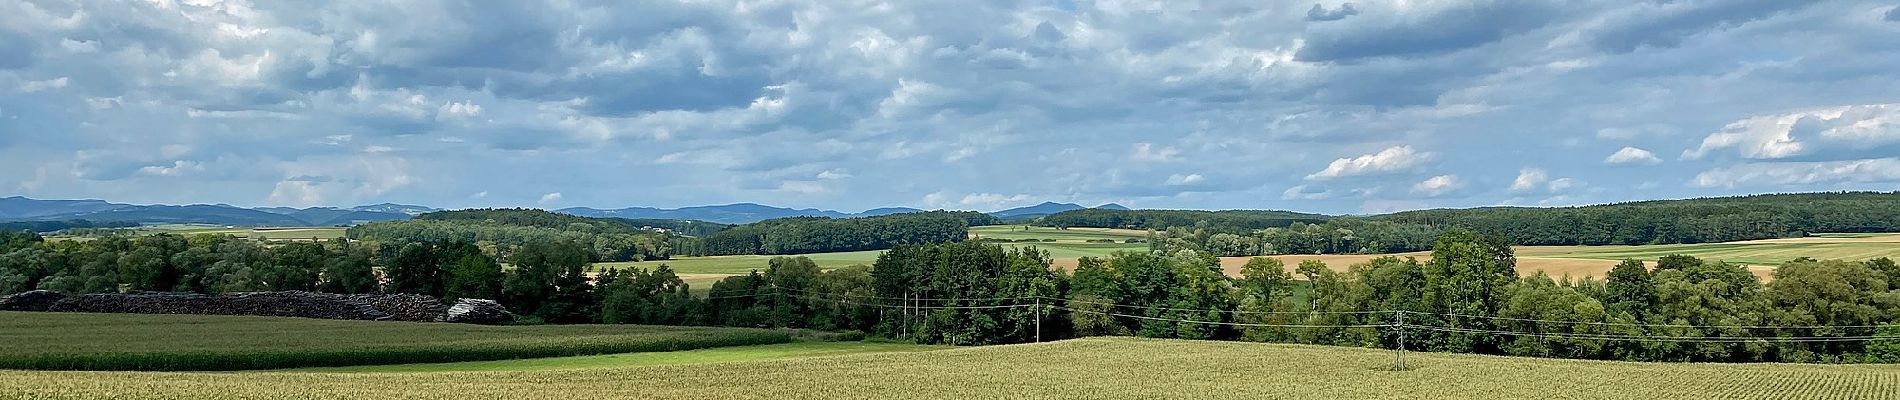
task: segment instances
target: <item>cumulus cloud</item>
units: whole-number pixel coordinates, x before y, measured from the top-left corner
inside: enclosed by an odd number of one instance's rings
[[[1647,150],[1635,147],[1630,147],[1626,146],[1606,157],[1603,162],[1610,165],[1655,165],[1663,161],[1651,152]]]
[[[1406,171],[1416,166],[1432,161],[1436,157],[1436,153],[1415,151],[1409,144],[1384,149],[1376,153],[1347,158],[1340,158],[1335,160],[1322,170],[1305,177],[1309,180],[1325,180],[1345,177],[1386,174]]]
[[[1440,197],[1462,188],[1464,184],[1463,181],[1454,175],[1437,175],[1419,182],[1413,185],[1411,189],[1412,193],[1428,197]]]
[[[473,197],[498,182],[532,182],[565,195],[561,203],[670,207],[741,202],[842,209],[926,205],[989,210],[1047,199],[1088,203],[1115,201],[1174,208],[1288,208],[1325,212],[1479,204],[1559,191],[1567,203],[1627,200],[1586,189],[1582,182],[1685,182],[1701,171],[1743,170],[1751,162],[1848,162],[1900,155],[1892,126],[1893,51],[1890,1],[1782,2],[1351,1],[1196,4],[1184,2],[958,2],[895,2],[879,7],[853,7],[818,1],[690,2],[325,3],[52,0],[8,3],[0,24],[0,186],[37,196],[148,202],[321,205],[392,201],[445,206],[534,205],[536,194]],[[1603,153],[1581,151],[1591,140],[1683,155],[1682,168],[1603,168]],[[1502,190],[1472,190],[1498,172],[1525,165],[1566,168]],[[1781,190],[1770,178],[1727,186],[1655,189],[1673,197]],[[1464,188],[1432,199],[1408,191],[1433,175],[1456,176]],[[1829,189],[1892,189],[1889,184],[1844,178],[1820,184]],[[1678,133],[1708,136],[1684,149]]]
[[[1513,181],[1510,190],[1516,192],[1520,192],[1534,190],[1542,185],[1549,180],[1548,174],[1545,170],[1538,168],[1523,168]]]
[[[548,193],[540,197],[538,203],[542,205],[551,205],[560,202],[564,197],[561,192],[551,192],[553,193]]]
[[[1556,194],[1565,193],[1576,187],[1580,186],[1581,182],[1571,177],[1562,177],[1552,178],[1545,169],[1528,167],[1520,169],[1508,191],[1517,194],[1543,193]]]
[[[1713,169],[1697,174],[1690,183],[1695,187],[1720,188],[1729,188],[1752,185],[1770,185],[1777,186],[1874,182],[1900,182],[1900,157],[1856,160],[1809,162],[1752,163]]]
[[[1852,150],[1889,145],[1900,142],[1900,104],[1872,104],[1864,105],[1831,107],[1771,115],[1756,116],[1729,123],[1720,130],[1705,137],[1698,147],[1685,151],[1683,157],[1689,159],[1700,159],[1718,150],[1733,149],[1743,158],[1765,160],[1782,159],[1819,153],[1823,150]]]

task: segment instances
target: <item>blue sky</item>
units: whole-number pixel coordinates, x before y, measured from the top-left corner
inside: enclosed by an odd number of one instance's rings
[[[1344,213],[1488,205],[1558,205],[1765,192],[1900,188],[1900,13],[1892,2],[1767,0],[1632,2],[1508,1],[1199,2],[1191,1],[718,1],[402,2],[76,1],[0,0],[0,195],[138,202],[305,206],[403,202],[438,206],[665,207],[746,202],[852,211],[881,206],[991,210],[1050,201],[1160,208],[1259,208]]]

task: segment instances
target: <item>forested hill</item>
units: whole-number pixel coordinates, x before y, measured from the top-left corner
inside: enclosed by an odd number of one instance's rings
[[[581,217],[533,209],[471,209],[467,210],[433,212],[420,215],[410,220],[372,223],[351,227],[346,234],[351,238],[396,243],[484,242],[509,248],[544,242],[571,242],[590,248],[594,261],[637,261],[669,258],[672,254],[672,238],[669,234],[635,225],[629,220]]]
[[[897,245],[954,242],[967,238],[967,226],[999,223],[995,217],[975,212],[920,212],[856,218],[794,217],[741,225],[726,225],[700,221],[681,220],[600,218],[585,217],[534,209],[472,209],[426,213],[411,220],[361,225],[348,230],[352,238],[402,242],[483,241],[506,245],[520,245],[535,241],[573,241],[591,246],[598,260],[619,261],[664,258],[676,255],[789,254],[886,249]]]
[[[1329,216],[1278,211],[1222,211],[1085,209],[1059,213],[1042,218],[1037,224],[1058,227],[1096,227],[1161,230],[1172,246],[1183,246],[1228,256],[1319,253],[1384,253],[1429,250],[1434,237],[1445,231],[1459,229],[1500,236],[1518,245],[1585,245],[1707,243],[1803,236],[1813,233],[1848,232],[1900,232],[1900,192],[1835,192],[1827,193],[1781,194],[1635,202],[1569,207],[1495,207],[1412,211],[1370,216]]]
[[[769,220],[735,227],[704,238],[695,243],[681,245],[681,254],[727,255],[742,254],[794,254],[887,249],[897,245],[955,242],[965,240],[969,226],[995,224],[1001,222],[993,216],[975,212],[930,211],[871,217],[837,219],[818,217],[803,217]]]
[[[510,209],[473,209],[431,212],[414,217],[419,220],[452,221],[482,221],[509,225],[530,226],[557,229],[582,229],[605,233],[622,233],[662,231],[688,236],[706,236],[729,228],[733,225],[694,220],[606,218],[580,216],[536,209],[514,208]]]
[[[1218,230],[1252,230],[1287,226],[1297,222],[1304,223],[1319,223],[1332,217],[1324,215],[1272,210],[1235,210],[1215,211],[1193,210],[1138,210],[1099,208],[1091,208],[1060,212],[1042,218],[1039,224],[1049,226],[1147,229],[1163,229],[1177,227],[1211,226]]]
[[[1521,245],[1576,245],[1719,242],[1797,236],[1820,232],[1900,232],[1900,192],[1830,192],[1826,193],[1774,194],[1728,197],[1648,201],[1559,208],[1535,208],[1501,207],[1410,211],[1370,217],[1377,220],[1442,228],[1461,228],[1502,235]]]

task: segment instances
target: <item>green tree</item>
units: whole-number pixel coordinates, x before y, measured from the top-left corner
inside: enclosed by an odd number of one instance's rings
[[[1640,319],[1649,313],[1656,301],[1655,286],[1651,272],[1647,269],[1642,261],[1627,258],[1608,272],[1603,302],[1608,303],[1611,310],[1628,313]]]
[[[1449,322],[1463,328],[1486,329],[1492,324],[1485,317],[1494,316],[1501,304],[1504,287],[1516,279],[1515,260],[1511,246],[1496,237],[1488,237],[1469,232],[1456,231],[1446,233],[1435,243],[1431,261],[1425,269],[1425,287],[1421,301],[1434,312],[1444,314],[1468,315],[1472,317],[1449,317]],[[1452,334],[1446,342],[1447,350],[1462,352],[1493,352],[1496,345],[1491,336],[1479,334]]]
[[[389,280],[386,289],[392,293],[402,293],[419,294],[442,297],[446,284],[446,272],[436,245],[432,243],[418,242],[401,245],[394,258],[386,267],[385,272]]]
[[[323,273],[323,283],[321,288],[324,292],[352,294],[379,292],[379,281],[374,268],[373,252],[368,246],[351,243],[343,239],[336,239],[331,243],[336,249],[335,256],[330,259]]]
[[[444,252],[445,258],[449,264],[447,286],[444,295],[444,301],[467,298],[480,299],[500,299],[505,275],[501,264],[472,243],[458,242],[447,246]]]

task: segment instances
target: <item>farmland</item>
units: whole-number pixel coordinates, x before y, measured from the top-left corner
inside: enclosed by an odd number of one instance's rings
[[[0,319],[9,322],[0,328],[0,368],[151,370],[225,370],[385,364],[396,362],[449,362],[677,350],[751,344],[780,343],[792,340],[786,332],[755,329],[602,325],[488,326],[453,324],[324,320],[271,317],[0,312]]]
[[[312,372],[424,372],[553,370],[665,365],[679,365],[784,359],[855,354],[927,351],[954,348],[946,346],[875,342],[837,342],[804,341],[790,343],[710,348],[694,350],[613,354],[584,356],[424,364],[403,364],[303,369]]]
[[[1604,277],[1608,270],[1627,257],[1651,261],[1664,255],[1684,254],[1715,261],[1746,264],[1751,272],[1764,279],[1771,278],[1774,265],[1796,258],[1863,260],[1881,257],[1900,258],[1900,234],[1823,234],[1805,238],[1775,239],[1720,243],[1628,246],[1516,246],[1518,269],[1524,275],[1541,272],[1554,277]],[[1126,243],[1125,239],[1145,237],[1146,232],[1121,229],[1084,228],[1059,229],[1007,225],[971,227],[972,238],[1045,241],[998,244],[1010,248],[1031,246],[1048,251],[1058,269],[1072,269],[1080,257],[1106,257],[1118,251],[1146,251],[1146,243]],[[695,288],[702,291],[719,278],[764,269],[771,256],[759,255],[683,257],[674,260],[596,264],[596,268],[634,266],[648,269],[665,263]],[[1283,255],[1270,257],[1280,259],[1290,269],[1305,260],[1320,260],[1338,271],[1384,256],[1414,257],[1422,261],[1429,261],[1429,251],[1393,254]],[[826,269],[872,263],[882,251],[801,254]],[[1227,257],[1222,259],[1223,270],[1237,277],[1239,269],[1250,257]],[[1088,240],[1115,240],[1115,243],[1092,243]]]
[[[1881,399],[1900,391],[1900,369],[1875,365],[1715,364],[1672,364],[1538,359],[1460,354],[1414,353],[1407,357],[1412,370],[1393,372],[1391,351],[1343,347],[1121,338],[1095,338],[1036,344],[714,363],[607,367],[572,370],[402,373],[265,372],[225,373],[74,372],[0,371],[0,397],[70,399],[165,397],[187,399],[288,398],[382,398],[405,399],[464,398],[647,398],[670,399],[737,398],[863,398],[892,399],[985,398],[1102,398],[1455,399],[1478,398],[1525,399],[1568,398],[1621,399],[1694,398],[1739,399],[1826,398],[1845,399]]]
[[[344,237],[346,227],[232,227],[216,225],[192,224],[160,224],[128,228],[134,233],[140,235],[165,233],[181,235],[229,235],[248,239],[294,241],[325,240]],[[56,236],[52,239],[79,239],[84,237],[70,237]]]

